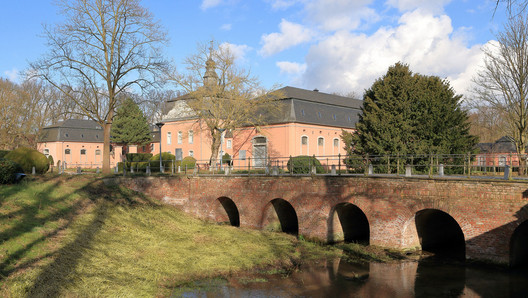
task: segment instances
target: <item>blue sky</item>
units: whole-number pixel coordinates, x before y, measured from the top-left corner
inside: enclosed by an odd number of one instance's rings
[[[471,79],[482,62],[481,48],[494,39],[494,33],[502,27],[506,15],[502,8],[493,15],[495,0],[251,0],[143,0],[142,4],[149,9],[167,30],[171,42],[165,54],[179,66],[183,58],[194,52],[198,42],[206,42],[213,38],[219,42],[228,44],[237,55],[239,63],[256,74],[267,88],[275,84],[287,85],[330,92],[355,92],[359,95],[379,77],[384,74],[389,66],[399,61],[408,63],[414,72],[447,78],[458,93],[466,94]],[[1,42],[0,77],[20,80],[20,72],[26,69],[29,61],[34,61],[46,52],[45,40],[40,37],[43,24],[52,25],[62,20],[52,0],[19,0],[15,1],[3,1],[0,13],[0,38]]]

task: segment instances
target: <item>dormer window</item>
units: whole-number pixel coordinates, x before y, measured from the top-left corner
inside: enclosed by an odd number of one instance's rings
[[[338,120],[337,119],[336,115],[334,113],[333,116],[334,121]]]
[[[305,112],[303,108],[301,111],[301,115],[304,116],[305,116]]]
[[[318,112],[318,117],[321,118],[322,117],[321,112]]]

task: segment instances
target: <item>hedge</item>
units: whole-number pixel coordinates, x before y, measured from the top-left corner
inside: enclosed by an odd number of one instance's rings
[[[310,168],[315,165],[316,169],[316,173],[324,173],[324,169],[319,160],[312,156],[306,156],[303,155],[299,156],[291,157],[287,164],[287,167],[289,171],[295,174],[307,174],[311,173]]]
[[[10,184],[16,181],[16,173],[20,173],[23,171],[21,167],[18,164],[11,160],[3,158],[0,158],[0,184]]]
[[[45,155],[34,149],[22,147],[20,147],[8,153],[5,158],[13,161],[20,165],[25,173],[28,174],[32,173],[32,169],[34,166],[37,174],[42,174],[47,172],[50,166],[47,159]]]

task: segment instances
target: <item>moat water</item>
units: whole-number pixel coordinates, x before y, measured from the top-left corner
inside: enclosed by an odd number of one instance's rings
[[[179,288],[174,291],[173,297],[377,297],[528,297],[528,272],[512,271],[501,268],[487,267],[437,261],[407,261],[395,263],[380,263],[360,264],[352,263],[337,259],[316,264],[306,265],[288,274],[253,274],[241,277],[234,277],[227,280],[211,280],[198,283],[189,288]]]

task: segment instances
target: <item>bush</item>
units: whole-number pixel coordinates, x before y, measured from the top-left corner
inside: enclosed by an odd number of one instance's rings
[[[186,169],[184,168],[190,169],[194,169],[196,164],[196,160],[194,157],[188,156],[181,161],[181,169],[184,170]]]
[[[229,164],[230,166],[231,162],[231,156],[227,153],[225,153],[222,157],[222,163],[225,164]]]
[[[289,171],[295,174],[307,174],[311,173],[310,170],[311,166],[315,165],[316,169],[316,173],[324,173],[324,169],[319,160],[314,157],[310,156],[298,156],[290,158],[287,164]]]
[[[49,168],[48,160],[45,155],[41,153],[34,149],[21,147],[12,151],[5,156],[6,159],[9,159],[19,164],[23,168],[24,173],[28,174],[32,172],[32,167],[36,167],[35,168],[37,174],[42,174],[47,172]]]
[[[163,152],[161,156],[162,158],[162,163],[165,170],[166,171],[170,171],[173,165],[175,158],[175,156],[168,152]],[[160,156],[158,153],[150,158],[150,167],[152,172],[159,172],[160,170],[160,163],[159,165]]]
[[[10,151],[8,150],[0,150],[0,158],[4,158],[6,154],[7,155]]]
[[[147,162],[151,159],[153,155],[150,153],[128,153],[127,152],[126,157],[127,162]],[[158,156],[159,158],[159,155]]]
[[[20,173],[23,171],[21,167],[16,163],[8,159],[0,158],[0,184],[10,184],[16,181],[16,173]]]
[[[54,160],[52,156],[53,155],[49,155],[47,159],[48,159],[48,163],[51,165],[54,165]]]

